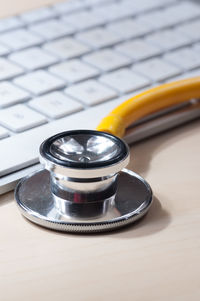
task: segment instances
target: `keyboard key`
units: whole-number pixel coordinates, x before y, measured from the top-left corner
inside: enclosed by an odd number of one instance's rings
[[[122,69],[107,74],[100,77],[100,82],[116,90],[121,93],[128,93],[145,87],[149,85],[150,81],[146,78],[136,74],[132,72],[128,69]]]
[[[53,92],[37,98],[36,98],[28,103],[31,107],[45,115],[49,117],[54,119],[62,117],[73,113],[79,111],[83,108],[81,104],[75,101],[59,92]]]
[[[0,166],[0,176],[2,176],[22,168],[38,163],[38,147],[44,140],[53,135],[64,130],[81,129],[92,128],[94,129],[105,115],[105,113],[110,111],[126,99],[123,97],[92,107],[72,115],[59,119],[53,121],[19,134],[15,135],[8,139],[2,139],[0,142],[0,157],[5,156],[5,149],[10,160],[2,160]],[[17,144],[17,152],[13,152],[13,149],[16,149]],[[26,149],[24,146],[27,145]]]
[[[120,38],[127,39],[136,38],[142,36],[152,31],[146,26],[135,19],[129,19],[127,20],[120,21],[113,23],[109,24],[107,27],[107,29],[111,31],[116,33],[122,37]]]
[[[55,10],[49,7],[41,7],[41,8],[28,11],[20,15],[20,17],[25,23],[29,24],[41,21],[54,17],[56,14]]]
[[[145,42],[145,40],[141,40],[137,39],[139,40],[129,41],[124,43],[117,46],[115,49],[116,50],[121,53],[131,58],[135,61],[143,60],[151,57],[159,55],[161,52],[161,50],[157,47],[153,45],[151,45]]]
[[[197,69],[190,71],[182,74],[178,76],[174,77],[169,80],[166,81],[168,82],[175,81],[185,79],[194,77],[199,76],[200,76],[200,69]]]
[[[83,30],[99,26],[105,23],[104,18],[103,18],[100,16],[96,16],[90,13],[92,12],[88,11],[83,11],[70,15],[63,16],[61,20],[65,23],[67,24],[71,24],[72,26],[78,30]],[[77,21],[78,19],[78,23]]]
[[[96,69],[87,65],[82,62],[78,60],[72,60],[68,62],[65,62],[55,65],[49,69],[50,72],[64,79],[69,83],[73,83],[91,78],[96,76],[99,75],[99,71]]]
[[[23,69],[16,65],[3,58],[0,58],[0,80],[3,80],[8,79],[21,74],[23,73]]]
[[[83,60],[88,63],[94,66],[103,71],[109,71],[122,67],[126,66],[130,64],[131,64],[131,59],[127,58],[127,57],[117,53],[112,50],[101,50],[99,51],[98,51],[83,57]]]
[[[171,23],[167,20],[165,19],[164,10],[157,10],[155,11],[149,12],[143,15],[141,15],[138,17],[138,21],[142,23],[152,31],[159,30],[166,28],[171,26]]]
[[[176,27],[177,31],[186,35],[190,38],[192,42],[199,41],[200,39],[200,20],[196,20],[189,23],[183,24],[180,24],[182,25]]]
[[[98,6],[111,2],[113,2],[113,0],[85,0],[86,5],[91,6],[91,7]]]
[[[61,119],[38,127],[30,131],[29,135],[29,131],[26,132],[19,135],[13,135],[12,139],[13,138],[17,140],[13,144],[12,150],[15,147],[16,143],[20,144],[19,149],[23,150],[23,139],[22,143],[18,143],[22,141],[18,137],[21,135],[25,138],[27,138],[27,144],[31,143],[34,138],[34,144],[26,150],[23,154],[22,159],[19,157],[22,155],[18,155],[20,162],[19,168],[21,168],[21,163],[24,167],[23,163],[28,161],[32,163],[31,164],[36,162],[38,153],[38,147],[36,147],[42,140],[53,133],[55,133],[64,128],[69,129],[76,127],[87,127],[88,125],[94,127],[98,122],[98,118],[102,118],[98,115],[104,114],[107,112],[105,108],[108,104],[112,102],[116,105],[115,100],[107,102],[102,105],[98,105],[103,108],[101,109],[98,108],[96,115],[92,111],[99,106],[95,107],[88,110],[92,110],[90,114],[85,110],[84,110],[73,117],[73,115]],[[152,14],[157,12],[153,11],[146,14],[150,15],[149,24],[144,22],[143,24],[139,22],[140,17],[132,19],[117,21],[120,16],[121,12],[119,10],[119,14],[117,17],[114,13],[114,16],[111,16],[111,20],[113,17],[117,22],[111,24],[107,24],[105,30],[112,32],[120,36],[122,42],[125,39],[133,39],[149,34],[149,32],[157,28],[158,29],[164,28],[169,26],[173,26],[185,21],[180,21],[186,19],[186,21],[190,20],[191,18],[188,13],[186,8],[186,12],[182,12],[179,18],[179,13],[175,14],[174,10],[166,8],[167,9],[160,9],[157,13],[159,16],[159,20],[153,17],[156,15]],[[140,75],[134,72],[129,69],[125,69],[115,71],[109,74],[101,76],[100,80],[102,85],[106,85],[103,87],[110,87],[110,89],[114,89],[118,93],[130,93],[127,91],[135,91],[131,89],[140,89],[139,86],[140,80],[139,82],[138,78],[145,80],[147,76],[152,77],[152,73],[157,73],[157,68],[151,69],[146,75],[146,71]],[[78,25],[76,27],[77,30],[92,28],[95,26],[101,25],[103,23],[91,24],[98,21],[93,18],[89,18],[90,14],[87,13],[92,11],[82,11],[83,4],[87,4],[87,8],[90,4],[89,1],[91,1],[91,5],[100,6],[108,5],[109,0],[83,0],[79,1],[79,8],[72,9],[76,0],[68,1],[74,4],[68,5],[66,1],[65,4],[60,5],[60,10],[57,10],[56,13],[61,14],[62,22],[65,20],[66,27],[67,23],[67,19],[63,14],[65,5],[69,7],[66,10],[66,12],[69,12],[69,18],[73,18],[72,10],[75,15],[79,16],[79,20],[77,21]],[[62,114],[68,114],[67,108],[64,107],[65,102],[61,99],[61,95],[64,97],[62,93],[56,91],[54,96],[51,101],[51,97],[46,99],[46,95],[36,98],[40,100],[38,101],[36,106],[36,102],[34,110],[43,112],[41,113],[47,116],[52,119],[61,117],[66,115],[59,115]],[[159,36],[159,32],[153,34],[154,40],[150,41],[150,37],[146,38],[146,43],[150,45],[158,45],[159,50],[166,51],[187,45],[183,40],[179,41],[177,38],[178,36],[175,38],[174,34],[170,36],[165,35],[165,32],[163,32],[163,36]],[[51,45],[50,50],[48,50],[49,56],[51,52],[57,57],[63,59],[70,59],[75,57],[80,56],[90,51],[90,47],[85,46],[80,43],[78,44],[84,46],[87,50],[82,53],[77,45],[71,49],[67,45],[59,47],[55,50],[54,46],[57,41],[44,45]],[[129,8],[137,6],[137,10],[134,11],[130,9],[132,15],[139,11],[145,11],[157,8],[164,7],[168,2],[167,0],[163,1],[157,0],[133,0],[135,1],[130,0],[124,2],[129,2]],[[193,21],[189,23],[183,24],[175,29],[176,33],[179,29],[182,34],[188,37],[194,42],[199,41],[199,35],[198,24],[199,20]],[[61,78],[65,76],[65,78],[63,82],[67,81],[68,76],[69,74],[69,83],[78,81],[77,74],[75,66],[71,70],[69,67],[69,64],[74,63],[69,61],[68,64],[62,62],[63,74]],[[13,160],[11,157],[11,163],[10,161],[6,163],[2,161],[1,169],[5,167],[8,171],[7,164],[13,169],[14,163],[16,167],[16,162],[12,161]],[[39,20],[35,13],[35,16],[32,20],[28,21],[20,19],[19,27],[22,26],[24,21],[28,23],[28,24],[32,24],[32,22],[36,22],[40,21]],[[115,67],[116,60],[114,65],[112,61],[113,67],[101,67],[101,61],[100,61],[98,69],[104,71],[104,69],[109,71],[119,67]],[[183,74],[189,76],[198,75],[199,70],[199,67],[194,67],[198,69],[196,69]],[[79,76],[81,77],[83,72],[83,80],[87,78],[87,73],[84,68],[82,69],[79,64]],[[6,101],[5,100],[2,95],[5,97],[7,97],[6,91],[1,94],[1,83],[0,85],[0,104],[4,107],[2,100]],[[0,55],[5,55],[9,54],[9,45],[8,48],[2,48],[2,53],[0,48]],[[193,46],[189,49],[199,55],[199,50],[198,45],[194,47]],[[125,57],[129,60],[129,64],[135,60],[130,57],[126,53]],[[32,162],[29,158],[27,153],[32,154],[34,152],[34,158]],[[81,25],[79,24],[84,23],[81,19],[81,15],[85,16],[88,15],[88,18],[85,17],[85,24]],[[73,69],[74,73],[69,72],[66,76],[65,73],[67,67],[72,71]],[[98,17],[100,16],[102,22],[105,22],[104,16],[99,14]],[[5,106],[14,104],[7,99],[8,103],[7,105],[5,101]],[[2,144],[1,145],[5,146],[4,141],[8,140],[11,138],[1,140]],[[18,96],[16,91],[12,93],[13,97]],[[142,24],[142,27],[138,26],[138,27],[134,26],[135,22],[137,26],[139,23]],[[123,1],[113,1],[113,3],[120,3]],[[183,4],[183,2],[179,1],[178,6]],[[83,95],[78,92],[74,97],[78,97],[76,95]],[[43,16],[43,20],[50,17]],[[73,42],[77,43],[77,40],[71,39]],[[3,154],[6,148],[2,151],[0,146],[0,150]],[[188,26],[192,23],[196,24],[193,26]],[[59,94],[59,98],[55,97],[57,93]],[[132,76],[130,77],[131,74],[134,74],[134,81]],[[14,27],[10,29],[5,30],[12,30],[16,28]],[[169,79],[176,78],[176,75],[174,76]],[[25,93],[24,91],[18,88],[21,92]],[[0,128],[0,139],[1,137],[1,126]],[[0,22],[0,32],[1,30],[1,20]],[[82,62],[78,61],[82,67]],[[55,75],[54,79],[59,79]],[[78,102],[74,101],[74,102],[80,106]],[[31,148],[35,150],[33,151],[28,149]],[[43,62],[46,60],[41,60],[41,64]],[[30,133],[36,133],[35,136]],[[151,25],[150,21],[155,24]],[[111,55],[115,54],[114,50]],[[102,60],[106,64],[106,60]],[[32,68],[40,68],[39,66]],[[168,73],[166,71],[165,78]],[[45,126],[46,130],[42,130]],[[7,147],[8,151],[11,147]],[[107,11],[108,18],[110,17]],[[108,56],[109,61],[111,56]],[[36,59],[33,63],[36,64]],[[37,20],[33,21],[35,17]],[[41,38],[42,42],[45,40]],[[135,65],[135,67],[142,64]],[[32,46],[25,46],[28,47],[34,47]],[[171,17],[169,12],[171,11]],[[51,66],[49,70],[53,68]],[[80,117],[84,115],[84,118]],[[94,118],[90,118],[91,115]],[[126,65],[121,64],[125,67]],[[70,5],[72,6],[70,10]],[[171,38],[171,43],[169,41]],[[105,81],[103,84],[103,79]],[[150,58],[151,56],[146,57]],[[51,10],[55,10],[54,8]],[[47,66],[49,66],[47,62]],[[42,64],[41,68],[43,68]],[[73,79],[73,75],[75,76]],[[138,84],[138,88],[136,87]],[[79,100],[80,102],[83,100]],[[55,125],[59,124],[59,126]],[[145,14],[144,19],[145,21]],[[112,14],[112,12],[109,13]],[[75,22],[74,25],[75,28]],[[146,80],[151,81],[152,80]]]
[[[133,15],[134,15],[134,10],[128,5],[124,5],[124,3],[120,3],[120,2],[118,3],[113,3],[102,6],[92,10],[92,14],[95,15],[101,15],[107,23],[108,22],[115,21],[121,19],[129,17]]]
[[[161,0],[163,1],[157,0],[148,0],[144,1],[138,0],[131,1],[133,0],[129,0],[124,3],[127,4],[128,4],[130,9],[131,9],[135,12],[133,13],[137,13],[137,14],[149,11],[163,7],[170,4],[172,2],[174,2],[174,0]]]
[[[120,36],[105,29],[101,28],[97,28],[86,32],[81,33],[76,36],[78,40],[82,41],[83,42],[96,49],[106,47],[111,46],[121,41],[122,39]]]
[[[9,135],[7,130],[1,126],[0,127],[0,139],[2,139],[8,137]]]
[[[9,106],[15,104],[19,102],[22,102],[30,98],[30,96],[27,92],[15,86],[9,82],[1,82],[0,85],[0,107],[4,107]]]
[[[172,6],[165,9],[165,14],[164,18],[171,24],[169,25],[174,25],[178,23],[187,21],[192,20],[195,18],[199,18],[200,16],[200,7],[198,4],[191,1],[184,1]]]
[[[14,29],[16,29],[22,26],[23,25],[19,18],[14,16],[13,17],[5,18],[0,20],[0,32],[3,32],[8,31]]]
[[[112,90],[93,80],[89,80],[74,86],[70,87],[65,90],[65,93],[73,98],[78,100],[89,106],[95,105],[113,98],[117,96],[116,91]]]
[[[57,62],[59,60],[58,59],[41,49],[36,47],[34,48],[29,48],[29,49],[14,53],[9,56],[9,59],[14,62],[23,67],[29,70],[32,70],[49,66],[50,65]]]
[[[0,123],[4,126],[10,129],[11,131],[16,132],[21,132],[26,130],[40,125],[46,122],[46,121],[45,117],[38,113],[30,109],[24,105],[19,104],[19,105],[14,106],[0,111]]]
[[[156,58],[134,65],[132,70],[147,77],[153,81],[161,81],[166,79],[177,75],[181,73],[181,69],[165,62],[162,59]]]
[[[66,14],[74,12],[79,10],[87,6],[85,2],[81,0],[69,0],[67,1],[61,2],[54,5],[53,8],[60,14]]]
[[[4,45],[0,45],[0,56],[8,54],[10,52],[8,48],[5,46]]]
[[[165,60],[170,62],[178,66],[183,70],[188,70],[196,68],[200,66],[200,57],[199,53],[195,52],[192,48],[185,48],[183,49],[177,50],[173,52],[169,53],[167,53],[164,57]]]
[[[63,87],[65,84],[61,79],[57,78],[43,70],[40,70],[33,72],[23,76],[16,78],[14,81],[15,84],[31,92],[36,95],[40,95]]]
[[[87,53],[90,51],[90,48],[75,40],[71,38],[64,38],[66,39],[61,39],[56,41],[45,44],[43,48],[48,51],[54,54],[60,58],[65,59],[69,59],[77,57]]]
[[[197,54],[200,54],[200,43],[198,43],[196,44],[191,48],[195,51],[199,53]]]
[[[193,77],[200,76],[200,69],[196,69],[189,72],[185,73],[184,74],[182,78],[189,78]]]
[[[13,31],[0,35],[0,42],[4,43],[6,45],[14,50],[19,50],[21,49],[30,47],[35,46],[42,43],[43,42],[42,38],[32,33],[27,30],[23,29],[19,29],[14,31]]]
[[[184,35],[185,34],[180,33],[173,29],[174,30],[166,30],[158,32],[152,34],[147,37],[146,41],[155,45],[162,49],[164,51],[166,51],[185,46],[191,43],[191,39]]]
[[[49,21],[43,22],[29,27],[31,31],[41,36],[47,40],[49,40],[59,38],[74,33],[74,29],[70,26],[67,26],[63,23],[62,25],[61,21],[55,20],[51,20]]]
[[[148,13],[139,17],[140,22],[144,22],[145,25],[145,23],[149,26],[154,30],[157,30],[169,27],[174,26],[182,22],[188,21],[192,19],[196,18],[200,16],[200,6],[194,3],[190,2],[183,2],[176,5],[174,5],[165,9],[151,12]]]

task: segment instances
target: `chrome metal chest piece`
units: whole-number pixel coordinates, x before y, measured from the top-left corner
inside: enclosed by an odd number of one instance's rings
[[[150,187],[146,181],[138,175],[131,171],[124,169],[127,165],[129,161],[129,151],[128,147],[124,141],[112,135],[103,132],[88,130],[74,130],[60,133],[44,141],[40,147],[40,161],[44,165],[45,169],[36,172],[21,180],[16,188],[15,195],[17,202],[22,213],[28,219],[42,226],[56,230],[72,232],[83,232],[83,233],[104,231],[118,228],[131,223],[137,220],[147,213],[152,201],[152,192]]]

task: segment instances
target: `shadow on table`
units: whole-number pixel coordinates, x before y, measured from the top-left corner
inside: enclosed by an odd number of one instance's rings
[[[154,198],[154,199],[150,209],[148,213],[140,220],[136,222],[135,223],[125,227],[120,230],[116,231],[114,237],[127,238],[141,237],[144,236],[151,235],[162,230],[167,227],[171,220],[170,215],[166,210],[162,208],[160,201],[155,197]],[[114,234],[114,231],[113,233],[110,234]]]
[[[145,177],[149,170],[152,158],[158,153],[164,149],[171,146],[179,140],[186,139],[184,138],[189,137],[194,130],[200,127],[200,120],[194,120],[194,121],[175,128],[149,138],[135,144],[131,145],[131,160],[129,164],[128,168],[141,175]]]
[[[177,140],[184,139],[189,136],[194,129],[199,127],[200,121],[197,120],[158,135],[147,140],[142,141],[134,146],[134,144],[131,149],[133,160],[129,163],[129,168],[145,177],[150,167],[151,161],[155,154],[158,153],[165,148],[174,144]],[[154,201],[150,209],[148,214],[141,220],[137,222],[133,225],[127,227],[116,233],[116,237],[126,238],[130,237],[131,238],[149,235],[158,232],[162,230],[168,226],[171,220],[170,213],[163,209],[161,204],[162,200],[159,201],[155,195]],[[142,144],[142,147],[139,146]]]
[[[0,196],[0,207],[3,206],[7,205],[8,204],[13,201],[14,197],[14,195],[13,191],[8,193],[7,193]]]

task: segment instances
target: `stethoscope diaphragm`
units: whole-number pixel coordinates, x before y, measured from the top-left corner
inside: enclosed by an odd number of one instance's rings
[[[141,177],[130,170],[124,169],[129,161],[129,151],[128,147],[124,141],[112,135],[103,132],[88,130],[80,130],[76,131],[67,131],[51,137],[43,142],[40,148],[40,160],[46,169],[35,172],[20,181],[16,188],[15,195],[18,205],[23,215],[30,220],[35,223],[48,228],[62,231],[87,233],[92,232],[97,232],[115,229],[129,224],[137,220],[146,214],[152,202],[152,192],[148,183]]]

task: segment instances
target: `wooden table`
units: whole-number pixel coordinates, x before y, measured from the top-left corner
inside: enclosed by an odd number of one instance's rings
[[[44,229],[25,220],[19,212],[13,199],[13,192],[0,197],[0,300],[79,300],[83,301],[114,300],[177,300],[200,300],[200,174],[200,121],[196,121],[169,132],[139,143],[131,148],[132,158],[130,168],[144,176],[150,183],[154,191],[155,199],[148,215],[137,224],[117,232],[95,235],[79,235],[65,234]]]
[[[4,301],[33,300],[47,300],[100,301],[104,300],[165,301],[186,301],[200,300],[200,121],[196,121],[166,133],[141,142],[131,147],[132,159],[129,167],[146,178],[153,188],[155,199],[148,215],[135,225],[116,232],[94,235],[75,235],[56,232],[44,229],[29,222],[22,217],[14,203],[13,192],[0,196],[0,300]],[[32,5],[26,1],[20,1],[6,0],[5,9],[1,9],[1,15],[5,15],[9,12],[14,12],[49,1],[34,0]]]

